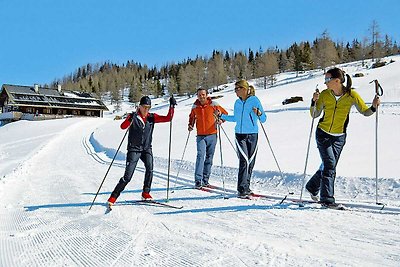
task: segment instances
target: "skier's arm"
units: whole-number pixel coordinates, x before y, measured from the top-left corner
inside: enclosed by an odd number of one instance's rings
[[[192,107],[191,113],[189,115],[188,129],[189,131],[193,130],[195,122],[196,122],[196,118],[195,113],[193,108]]]
[[[217,108],[221,113],[222,114],[228,115],[227,114],[229,113],[221,106],[217,106]]]
[[[317,90],[316,90],[313,95],[313,97],[311,101],[310,111],[310,115],[315,118],[319,116],[322,112],[323,106],[323,101],[324,100],[320,99],[320,92]]]
[[[168,114],[165,116],[159,115],[155,113],[154,114],[154,122],[157,123],[168,122],[172,120],[174,113],[174,107],[172,106],[170,106]]]
[[[120,128],[124,130],[126,129],[130,126],[132,119],[132,114],[131,112],[120,126]]]
[[[376,106],[378,106],[380,104],[379,97],[375,96],[372,106],[370,107],[367,106],[364,101],[357,92],[353,91],[352,90],[352,94],[355,100],[355,104],[356,108],[359,112],[365,116],[371,116],[375,111],[376,113]]]
[[[257,106],[253,107],[253,110],[259,119],[261,123],[264,123],[266,120],[266,115],[264,110],[261,104],[261,103],[257,97],[256,105]]]

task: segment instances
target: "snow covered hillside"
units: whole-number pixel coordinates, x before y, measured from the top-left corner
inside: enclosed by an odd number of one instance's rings
[[[261,127],[259,137],[260,145],[251,186],[253,191],[270,197],[247,200],[235,198],[235,188],[238,163],[234,149],[229,142],[234,142],[234,124],[223,123],[222,144],[223,170],[220,165],[221,152],[218,145],[214,158],[213,175],[209,181],[218,188],[203,191],[192,189],[196,151],[195,132],[188,136],[187,125],[188,115],[195,98],[179,98],[173,121],[169,204],[184,207],[179,209],[137,204],[133,201],[140,198],[144,172],[143,164],[139,164],[132,180],[120,197],[112,213],[105,214],[105,202],[124,171],[126,150],[126,139],[121,148],[92,209],[88,212],[89,207],[125,132],[119,128],[121,121],[112,120],[117,113],[106,114],[106,118],[72,118],[60,120],[35,122],[21,121],[0,127],[0,266],[252,266],[256,264],[262,266],[398,266],[400,259],[400,180],[398,164],[400,160],[398,134],[400,130],[400,56],[390,58],[396,61],[379,69],[365,69],[357,62],[341,66],[350,74],[363,73],[365,77],[353,78],[353,85],[366,102],[370,103],[374,95],[374,86],[368,82],[378,79],[384,90],[379,111],[378,137],[379,173],[378,201],[386,204],[383,210],[376,204],[375,163],[375,116],[365,118],[354,109],[350,118],[347,141],[338,166],[335,193],[337,201],[351,207],[346,211],[324,210],[316,204],[307,204],[302,208],[294,200],[300,196],[311,119],[308,110],[311,96],[317,85],[321,91],[324,87],[322,71],[314,71],[301,74],[296,78],[294,73],[279,74],[276,86],[265,90],[257,86],[256,81],[250,81],[257,89],[256,93],[267,112],[267,121],[264,126],[284,177],[282,179]],[[167,181],[169,123],[156,124],[153,139],[155,165],[152,194],[155,199],[165,202]],[[232,114],[236,98],[232,83],[213,96],[222,96],[216,100]],[[320,161],[314,138],[315,126],[313,130],[306,180],[318,169]],[[168,102],[160,100],[152,111],[163,115],[167,113]],[[282,106],[283,99],[300,95],[305,101]],[[132,111],[130,103],[123,103],[124,110],[117,115]],[[189,140],[184,159],[180,162],[187,137]],[[283,203],[279,204],[288,192],[294,192]],[[221,190],[224,180],[226,191]]]

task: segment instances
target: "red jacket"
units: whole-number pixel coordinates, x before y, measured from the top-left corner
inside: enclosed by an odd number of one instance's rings
[[[222,114],[228,114],[226,110],[220,106],[217,102],[213,101],[208,96],[206,103],[203,105],[201,105],[199,100],[197,99],[193,105],[191,112],[189,116],[189,126],[193,127],[196,122],[197,135],[208,135],[217,133],[216,121],[214,116],[214,112],[216,109],[220,110]]]
[[[127,147],[128,151],[149,151],[151,154],[152,140],[152,136],[155,123],[171,121],[173,116],[174,110],[172,106],[166,116],[161,116],[154,113],[150,113],[145,117],[142,116],[139,111],[129,114],[125,121],[121,124],[121,128],[124,129],[128,128],[130,126],[128,138],[128,145]]]
[[[165,116],[159,115],[155,113],[148,113],[147,117],[143,117],[138,111],[137,113],[143,121],[145,124],[146,122],[148,117],[152,114],[154,115],[154,122],[157,123],[164,122],[168,122],[172,120],[174,113],[174,108],[170,107],[168,114]],[[126,118],[124,122],[120,125],[121,129],[127,129],[131,123],[132,113],[130,113]]]

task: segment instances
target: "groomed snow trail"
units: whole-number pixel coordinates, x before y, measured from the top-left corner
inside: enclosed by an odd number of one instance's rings
[[[75,123],[70,123],[56,135],[50,136],[48,143],[28,159],[4,180],[1,191],[2,205],[0,211],[0,266],[216,266],[269,266],[298,265],[395,266],[399,261],[400,227],[398,214],[345,212],[315,209],[299,209],[292,205],[276,207],[276,201],[261,200],[222,199],[222,195],[191,189],[191,174],[182,172],[182,178],[170,198],[171,204],[183,205],[185,209],[179,210],[131,204],[129,200],[139,199],[143,180],[143,165],[139,164],[137,171],[111,213],[105,215],[105,202],[124,170],[123,163],[118,162],[113,166],[92,210],[87,211],[110,162],[100,151],[96,153],[88,140],[92,132],[108,121],[104,119],[77,119]],[[152,195],[156,199],[165,199],[166,169],[155,167]],[[228,184],[227,188],[233,189],[235,184]],[[115,139],[122,139],[122,134]]]

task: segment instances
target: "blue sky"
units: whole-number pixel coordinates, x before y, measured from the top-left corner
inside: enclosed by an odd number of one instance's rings
[[[285,49],[294,42],[311,41],[327,30],[334,41],[351,41],[356,38],[360,40],[370,34],[368,30],[373,20],[377,20],[381,32],[390,36],[400,44],[400,0],[363,1],[281,0],[174,0],[56,0],[0,0],[0,84],[8,83],[25,85],[50,83],[55,79],[71,73],[77,68],[88,63],[109,61],[121,64],[130,59],[151,66],[180,61],[189,57],[193,58],[197,55],[209,56],[213,49],[233,51],[274,47]]]

